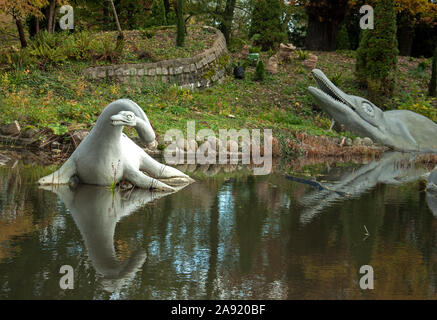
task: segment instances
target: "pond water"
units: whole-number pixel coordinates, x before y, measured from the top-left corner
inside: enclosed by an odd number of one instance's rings
[[[432,211],[434,202],[426,193],[424,180],[419,177],[429,169],[411,163],[408,156],[387,154],[380,161],[371,161],[363,165],[321,164],[317,166],[317,178],[326,188],[320,189],[313,185],[286,179],[281,171],[265,176],[252,176],[248,170],[195,173],[196,182],[173,194],[160,194],[135,189],[131,192],[113,191],[99,187],[79,185],[74,191],[67,187],[40,189],[34,182],[50,169],[30,165],[0,168],[0,299],[350,299],[437,298],[437,220]],[[374,290],[361,290],[359,268],[368,264],[374,269]],[[64,290],[59,287],[62,265],[71,265],[74,271],[74,290]]]

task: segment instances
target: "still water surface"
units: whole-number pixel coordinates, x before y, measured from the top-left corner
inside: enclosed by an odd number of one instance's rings
[[[176,193],[167,195],[138,190],[122,192],[91,186],[80,186],[74,190],[64,187],[54,190],[38,188],[34,182],[42,175],[41,168],[31,166],[0,169],[0,299],[352,299],[437,298],[437,220],[432,211],[434,201],[426,196],[424,180],[419,178],[427,169],[403,163],[396,154],[364,165],[319,165],[317,179],[333,190],[320,190],[310,185],[287,180],[281,172],[265,176],[255,176],[242,172],[198,174],[195,182]],[[361,290],[359,285],[361,265],[370,265],[374,268],[375,290]],[[62,290],[59,285],[61,265],[72,265],[75,277],[73,290]]]

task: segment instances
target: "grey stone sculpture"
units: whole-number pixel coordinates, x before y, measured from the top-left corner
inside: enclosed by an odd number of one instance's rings
[[[437,124],[431,120],[423,116],[408,110],[394,110],[384,112],[370,101],[360,97],[346,94],[334,85],[325,75],[320,69],[313,69],[312,74],[318,84],[318,88],[309,86],[309,91],[316,101],[319,106],[331,117],[337,122],[343,125],[346,129],[363,137],[369,137],[373,140],[394,150],[401,151],[408,151],[433,152],[437,151]]]
[[[86,184],[106,186],[125,180],[138,188],[155,189],[166,191],[174,191],[173,185],[187,184],[193,181],[190,177],[178,170],[160,163],[150,156],[122,132],[124,126],[134,126],[142,142],[151,144],[155,139],[155,134],[147,117],[142,109],[133,101],[126,99],[120,99],[108,105],[103,111],[91,131],[60,169],[53,173],[38,180],[39,185],[60,184],[68,184],[74,181]]]
[[[94,268],[101,277],[102,285],[106,291],[113,292],[129,284],[146,261],[147,254],[145,248],[138,247],[129,257],[122,261],[117,258],[114,246],[114,237],[116,225],[120,220],[141,208],[146,204],[170,194],[170,192],[153,192],[142,189],[136,189],[122,192],[119,189],[112,191],[100,186],[81,184],[72,189],[68,185],[46,186],[39,187],[45,190],[49,190],[57,194],[72,216],[82,236],[90,260]]]

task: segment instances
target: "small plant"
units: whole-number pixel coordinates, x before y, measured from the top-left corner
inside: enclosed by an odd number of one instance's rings
[[[414,70],[409,71],[409,74],[414,77],[424,79],[427,75],[426,70],[428,67],[430,62],[425,60],[426,61],[419,62],[417,66]]]
[[[119,167],[120,164],[120,160],[118,160],[117,166],[114,166],[114,163],[111,164],[113,173],[113,178],[108,188],[110,190],[114,193],[117,185],[117,174]]]
[[[254,80],[257,81],[262,81],[265,79],[266,73],[264,64],[262,60],[258,60],[260,61],[257,63],[255,72],[254,76]]]
[[[307,73],[306,69],[302,66],[297,66],[295,70],[295,73],[300,74],[305,74]]]
[[[113,45],[113,40],[109,38],[105,37],[101,41],[97,41],[93,44],[92,51],[92,56],[93,60],[98,61],[110,61],[111,63],[116,62],[119,60],[121,53],[118,47]]]
[[[65,126],[58,123],[54,124],[52,124],[48,126],[53,132],[56,135],[61,136],[65,134],[68,130],[69,129]]]
[[[338,72],[333,75],[335,76],[330,77],[331,81],[335,86],[340,87],[343,82],[343,77],[342,79],[343,75],[342,72]]]
[[[92,38],[89,32],[85,31],[81,31],[67,37],[65,43],[65,52],[68,58],[78,61],[85,61],[90,59],[91,55],[91,40]]]
[[[46,64],[50,64],[54,65],[59,64],[63,62],[68,58],[65,52],[65,49],[62,42],[62,39],[65,38],[65,33],[57,34],[51,34],[46,31],[42,31],[30,42],[29,47],[29,53],[37,59],[39,65],[45,67]]]
[[[297,58],[301,60],[305,60],[308,59],[309,55],[309,52],[307,52],[302,50],[298,50],[296,51],[297,57]]]
[[[150,39],[154,37],[157,31],[151,28],[143,29],[145,28],[140,28],[139,30],[141,38],[144,39]]]
[[[408,95],[407,99],[402,103],[398,107],[399,110],[410,110],[417,113],[421,114],[426,117],[436,122],[437,122],[437,110],[432,103],[436,100],[432,97],[428,97],[423,94],[418,96],[420,97]]]
[[[249,49],[249,53],[261,53],[261,48],[256,46],[251,47]]]

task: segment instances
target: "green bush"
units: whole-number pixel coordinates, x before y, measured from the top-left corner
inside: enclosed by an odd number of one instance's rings
[[[271,48],[275,48],[280,42],[284,42],[287,37],[285,31],[282,27],[281,19],[282,15],[282,2],[275,0],[255,0],[254,6],[252,12],[251,23],[249,37],[259,34],[259,37],[254,42],[254,44],[261,47],[264,52]]]
[[[265,79],[266,73],[264,64],[262,60],[259,60],[259,61],[256,66],[256,69],[254,75],[254,80],[257,81],[262,81]]]
[[[29,53],[38,60],[38,64],[41,66],[48,64],[54,65],[59,64],[67,60],[67,56],[65,51],[64,42],[65,37],[66,33],[49,33],[46,31],[42,31],[37,34],[29,43]]]
[[[64,44],[65,53],[69,59],[80,61],[88,61],[91,57],[91,41],[92,37],[88,31],[80,31],[66,37]]]
[[[6,49],[0,51],[0,64],[14,69],[23,68],[33,66],[37,63],[37,58],[31,54],[29,49],[27,48],[19,50],[17,49],[10,48]]]
[[[347,24],[342,24],[341,28],[339,30],[337,37],[337,46],[336,44],[337,50],[349,50],[351,46],[350,43],[348,32],[346,25]]]
[[[151,14],[146,18],[147,20],[146,25],[150,27],[151,26],[162,26],[167,25],[167,22],[165,8],[163,0],[154,0],[151,9]]]
[[[120,57],[122,52],[119,51],[119,49],[112,39],[108,37],[104,37],[98,41],[94,41],[91,45],[91,55],[93,60],[100,61],[108,61],[112,63],[118,61]]]
[[[231,36],[230,42],[228,46],[228,50],[231,52],[237,52],[241,51],[243,47],[247,44],[247,41],[241,37],[233,36],[232,38]]]
[[[342,72],[338,72],[336,73],[331,77],[330,78],[331,82],[336,86],[338,87],[342,85],[343,81],[343,76]]]
[[[408,94],[406,98],[403,102],[397,101],[399,99],[395,99],[395,102],[401,102],[398,106],[398,110],[409,110],[420,114],[436,122],[437,122],[437,110],[433,105],[435,98],[425,96],[424,94],[417,96],[415,93],[414,95]]]
[[[364,30],[361,38],[360,45],[357,51],[357,60],[356,65],[357,77],[360,83],[367,87],[369,98],[374,100],[375,103],[383,104],[385,97],[392,97],[395,85],[397,66],[397,56],[398,54],[396,32],[396,14],[393,0],[380,0],[375,7],[374,30]]]
[[[309,52],[308,52],[301,50],[297,50],[296,53],[298,59],[303,60],[304,60],[308,59],[309,55]]]

